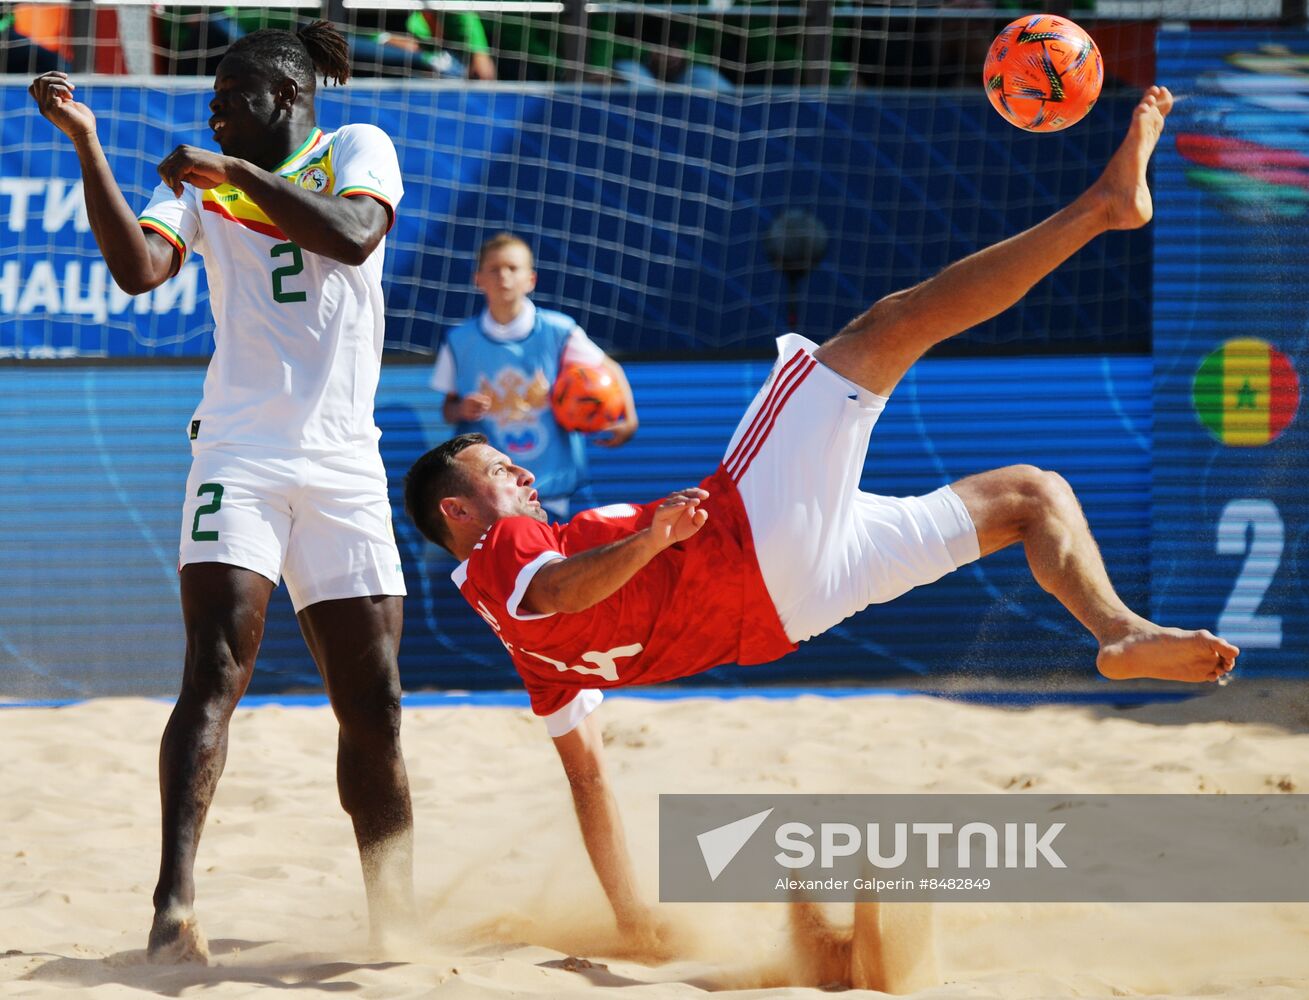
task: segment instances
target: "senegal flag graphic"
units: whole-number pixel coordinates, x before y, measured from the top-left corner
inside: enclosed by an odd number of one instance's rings
[[[1277,438],[1295,417],[1299,401],[1299,385],[1295,369],[1287,357],[1264,340],[1255,338],[1230,339],[1205,358],[1195,376],[1192,399],[1199,419],[1217,440],[1226,446],[1249,447],[1266,445]]]

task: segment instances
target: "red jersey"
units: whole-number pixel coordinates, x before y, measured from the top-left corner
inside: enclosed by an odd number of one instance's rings
[[[609,598],[582,612],[542,616],[525,613],[518,607],[535,573],[547,563],[620,540],[648,526],[662,499],[639,507],[623,504],[581,512],[565,524],[549,525],[527,517],[511,517],[495,523],[453,575],[465,599],[485,619],[504,644],[527,688],[535,714],[546,716],[564,707],[581,689],[656,683],[690,675],[724,663],[756,664],[773,660],[797,648],[786,636],[759,571],[747,516],[735,486],[722,468],[700,484],[711,495],[700,504],[710,513],[704,527],[689,539],[666,548]]]

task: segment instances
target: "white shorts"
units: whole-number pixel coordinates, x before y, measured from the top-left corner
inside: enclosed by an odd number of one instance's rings
[[[723,463],[738,487],[749,520],[762,576],[787,635],[795,643],[818,635],[871,604],[888,602],[916,587],[928,584],[980,556],[976,530],[963,502],[947,485],[923,497],[891,498],[864,493],[858,489],[872,429],[888,400],[848,381],[813,358],[814,343],[793,333],[778,339],[779,360],[738,426]]]
[[[179,566],[213,561],[252,570],[276,583],[284,572],[295,612],[320,601],[365,596],[406,594],[401,563],[392,528],[384,467],[376,449],[341,456],[325,455],[307,456],[240,446],[240,451],[209,447],[195,453],[188,480],[182,521]]]

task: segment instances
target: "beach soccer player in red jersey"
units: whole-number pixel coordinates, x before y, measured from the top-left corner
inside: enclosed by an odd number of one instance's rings
[[[1058,474],[1020,465],[974,475],[922,497],[883,498],[858,491],[871,431],[898,380],[929,347],[1002,312],[1085,244],[1106,231],[1143,227],[1153,214],[1145,170],[1174,99],[1165,88],[1151,87],[1135,110],[1127,137],[1097,181],[1068,206],[1022,234],[967,257],[917,286],[885,297],[820,347],[792,333],[779,339],[779,360],[737,428],[720,467],[699,485],[642,506],[616,505],[582,512],[565,524],[549,525],[533,488],[533,476],[473,434],[454,438],[419,459],[406,481],[406,505],[419,530],[462,560],[453,576],[464,597],[501,639],[558,748],[573,791],[586,845],[622,929],[642,936],[653,927],[637,893],[614,800],[604,779],[599,729],[592,715],[605,688],[672,680],[725,663],[756,664],[779,658],[870,604],[885,602],[1011,544],[1022,542],[1033,574],[1099,641],[1097,668],[1107,677],[1213,682],[1231,670],[1239,649],[1208,632],[1161,627],[1129,610],[1115,593],[1075,495]]]

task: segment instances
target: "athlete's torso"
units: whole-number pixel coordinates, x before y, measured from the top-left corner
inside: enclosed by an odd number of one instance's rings
[[[245,192],[227,184],[205,191],[186,185],[180,199],[161,186],[141,217],[143,225],[204,256],[215,323],[215,350],[206,375],[203,399],[192,418],[194,447],[241,444],[304,452],[332,452],[373,445],[379,436],[373,418],[373,402],[379,376],[384,325],[381,280],[385,238],[362,265],[351,266],[294,245]],[[314,132],[275,172],[304,188],[334,196],[373,196],[393,213],[402,193],[398,162],[390,139],[373,126],[353,125],[331,133]]]
[[[489,443],[519,465],[530,468],[536,478],[536,488],[543,498],[570,496],[585,480],[585,453],[582,435],[563,429],[553,417],[549,393],[558,375],[562,353],[577,322],[563,313],[537,308],[531,333],[520,341],[496,341],[483,333],[481,317],[475,317],[450,330],[446,342],[453,354],[456,391],[461,397],[477,391],[491,397],[491,408],[484,419],[460,425],[459,432],[477,431],[487,435]]]
[[[693,674],[727,662],[756,663],[774,659],[795,648],[785,636],[759,574],[745,514],[733,485],[721,470],[701,484],[711,495],[704,505],[710,518],[693,538],[663,551],[609,598],[581,613],[531,617],[518,606],[533,572],[552,559],[571,556],[627,537],[649,525],[659,501],[639,507],[619,505],[582,512],[565,524],[547,525],[523,517],[498,521],[454,575],[463,595],[503,641],[530,695],[535,713],[545,716],[566,704],[580,689],[654,683]]]

